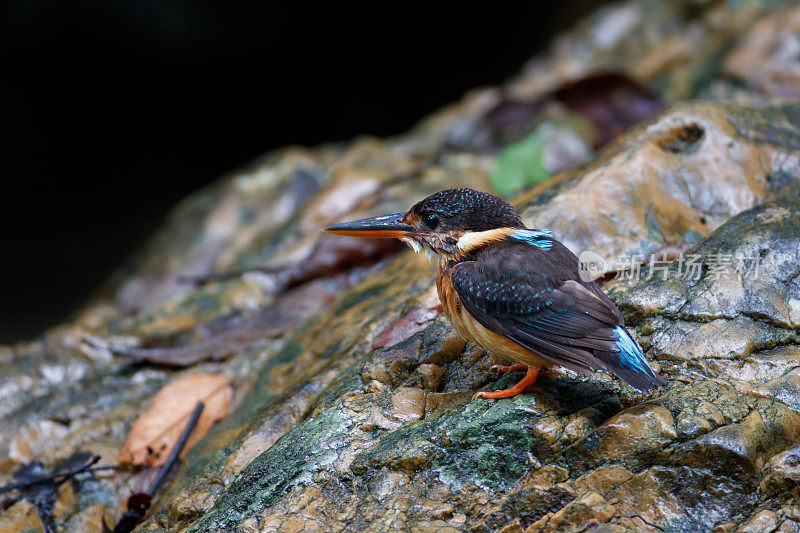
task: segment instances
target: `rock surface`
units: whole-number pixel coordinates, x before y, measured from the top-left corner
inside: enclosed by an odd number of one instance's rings
[[[185,200],[143,252],[69,322],[32,341],[0,349],[0,485],[11,484],[14,470],[35,461],[51,468],[77,451],[97,453],[103,464],[114,464],[128,430],[162,384],[185,374],[210,371],[229,377],[235,390],[231,413],[194,449],[139,530],[303,531],[307,530],[520,531],[800,531],[800,103],[798,5],[790,3],[631,1],[610,5],[583,21],[503,88],[475,91],[459,104],[434,115],[405,136],[389,140],[359,139],[349,144],[279,150]],[[646,397],[605,374],[583,377],[559,371],[541,383],[542,392],[500,401],[471,400],[474,390],[505,387],[519,376],[494,376],[489,355],[460,339],[438,312],[431,265],[393,244],[326,237],[318,229],[341,220],[399,211],[434,191],[457,185],[491,190],[494,164],[508,140],[549,123],[571,144],[544,142],[541,157],[552,170],[575,166],[513,198],[529,227],[548,227],[575,252],[596,251],[613,270],[672,245],[687,251],[673,262],[653,262],[605,285],[654,364],[671,386]],[[559,100],[559,86],[608,70],[623,72],[670,103],[667,110],[621,135],[595,154],[598,123]],[[53,499],[53,521],[61,531],[98,531],[121,517],[128,497],[148,472],[106,471],[62,485]],[[41,528],[32,502],[1,495],[0,531]],[[228,272],[198,286],[186,279]],[[112,356],[108,347],[127,353],[134,361]],[[500,110],[513,120],[491,122]]]

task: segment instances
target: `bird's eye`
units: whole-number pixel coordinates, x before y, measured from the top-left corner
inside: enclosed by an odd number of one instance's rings
[[[423,222],[430,230],[436,229],[440,222],[439,216],[433,213],[427,213],[423,215]]]

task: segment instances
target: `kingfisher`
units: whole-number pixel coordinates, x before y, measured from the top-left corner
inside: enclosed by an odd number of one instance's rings
[[[666,381],[651,368],[640,347],[625,327],[621,313],[596,282],[582,273],[578,258],[548,230],[526,228],[520,216],[510,203],[493,195],[466,187],[440,191],[418,202],[406,212],[341,223],[324,229],[328,233],[346,236],[399,239],[438,262],[436,285],[443,310],[451,323],[462,337],[481,346],[505,364],[491,367],[502,372],[526,370],[525,377],[511,388],[490,392],[478,392],[476,396],[493,399],[512,397],[531,387],[541,372],[552,366],[559,366],[587,375],[598,370],[609,371],[638,390],[647,391],[666,385]]]

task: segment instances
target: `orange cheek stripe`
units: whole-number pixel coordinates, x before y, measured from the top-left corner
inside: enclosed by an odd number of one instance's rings
[[[480,232],[466,232],[458,240],[457,245],[460,251],[464,253],[506,238],[512,235],[515,230],[512,228],[499,228]]]

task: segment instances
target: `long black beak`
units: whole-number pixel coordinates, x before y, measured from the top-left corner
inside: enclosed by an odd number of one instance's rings
[[[350,222],[343,223],[328,227],[323,230],[324,232],[339,235],[359,237],[382,238],[398,238],[400,239],[410,237],[414,232],[413,226],[400,221],[405,213],[398,213],[382,216],[362,219]]]

